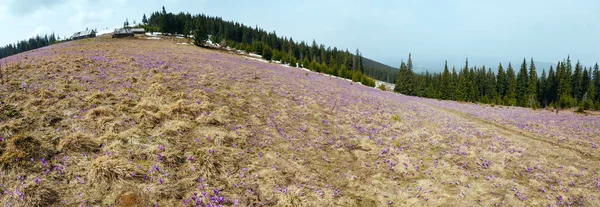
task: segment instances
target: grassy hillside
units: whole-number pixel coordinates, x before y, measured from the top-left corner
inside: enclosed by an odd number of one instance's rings
[[[403,96],[355,84],[348,81],[303,70],[249,59],[245,57],[183,44],[185,40],[125,39],[95,38],[53,45],[0,60],[8,65],[0,85],[1,110],[0,119],[0,206],[347,206],[532,206],[565,205],[600,206],[598,175],[600,170],[599,133],[600,117],[513,108],[495,108]]]
[[[398,68],[395,68],[378,62],[367,58],[363,57],[363,63],[366,68],[370,68],[374,70],[368,71],[367,74],[377,79],[378,80],[387,82],[391,83],[395,83],[398,73]]]

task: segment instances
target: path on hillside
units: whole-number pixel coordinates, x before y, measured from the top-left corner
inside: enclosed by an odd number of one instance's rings
[[[597,166],[599,157],[596,155],[568,145],[568,143],[559,143],[551,139],[535,134],[526,131],[513,128],[488,120],[472,116],[460,111],[441,107],[426,103],[418,102],[423,105],[427,106],[442,113],[458,116],[466,122],[472,124],[472,126],[479,130],[494,131],[513,142],[521,144],[527,151],[530,156],[541,156],[550,159],[557,159],[563,161],[574,163],[579,162],[583,164],[592,164],[586,166]]]

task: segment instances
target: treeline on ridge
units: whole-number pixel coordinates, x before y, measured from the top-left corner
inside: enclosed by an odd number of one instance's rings
[[[224,43],[229,46],[236,49],[261,54],[265,59],[280,61],[285,64],[306,68],[311,70],[349,79],[370,86],[375,86],[375,81],[367,75],[380,75],[383,77],[373,77],[378,79],[385,80],[384,75],[389,76],[389,73],[376,72],[374,68],[368,68],[364,66],[362,56],[357,48],[355,55],[346,50],[340,50],[336,48],[326,47],[322,44],[318,45],[314,39],[311,45],[309,45],[303,41],[297,42],[290,38],[277,36],[276,32],[267,32],[261,28],[248,26],[232,21],[225,21],[218,17],[213,17],[202,14],[194,15],[182,12],[177,14],[167,13],[164,6],[161,12],[154,12],[147,18],[145,14],[141,21],[146,24],[143,27],[148,31],[187,35],[204,36],[211,35],[211,41],[217,43]]]
[[[541,107],[564,108],[578,107],[578,111],[589,110],[600,110],[600,71],[597,63],[592,67],[586,67],[578,62],[573,66],[570,57],[557,63],[556,68],[550,67],[547,74],[545,68],[539,77],[533,59],[528,64],[525,58],[517,72],[509,62],[506,70],[502,64],[498,64],[497,72],[493,72],[491,68],[481,67],[470,67],[467,59],[463,68],[458,71],[453,67],[450,72],[447,62],[442,73],[432,73],[427,72],[419,74],[413,73],[411,55],[409,54],[408,63],[402,62],[397,76],[397,80],[394,91],[402,94],[446,100],[451,100],[536,108]]]
[[[47,46],[55,43],[59,41],[57,37],[52,33],[51,35],[37,36],[29,38],[28,40],[23,40],[18,42],[14,44],[9,44],[5,46],[0,46],[0,59],[13,55],[23,52]]]

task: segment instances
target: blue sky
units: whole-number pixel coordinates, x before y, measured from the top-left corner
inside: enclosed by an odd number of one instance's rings
[[[591,65],[600,60],[600,23],[600,2],[593,0],[560,1],[554,0],[511,0],[497,1],[463,0],[358,1],[324,0],[287,1],[275,0],[264,1],[200,0],[191,1],[181,0],[152,0],[142,1],[120,0],[0,0],[0,24],[5,32],[0,33],[0,44],[4,45],[39,33],[44,34],[54,31],[62,36],[68,36],[87,27],[101,29],[121,26],[125,19],[141,21],[142,14],[157,11],[164,5],[168,11],[198,13],[221,16],[226,20],[233,20],[249,25],[257,25],[269,31],[276,30],[277,34],[309,42],[314,39],[319,43],[353,51],[358,47],[365,56],[395,67],[411,52],[415,63],[441,63],[447,59],[451,65],[463,66],[465,56],[474,64],[486,64],[512,61],[514,65],[519,64],[524,57],[533,57],[536,61],[553,63],[564,58],[568,55],[586,65]]]

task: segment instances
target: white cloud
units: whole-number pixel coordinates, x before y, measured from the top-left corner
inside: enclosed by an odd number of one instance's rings
[[[0,20],[5,20],[7,17],[6,12],[7,14],[7,10],[6,6],[0,5]]]
[[[81,11],[74,15],[68,18],[68,22],[72,24],[74,24],[85,27],[90,26],[94,26],[95,23],[98,23],[112,18],[115,13],[115,10],[111,9],[107,9],[99,12],[93,11],[88,12],[86,11]]]
[[[39,26],[37,27],[36,27],[32,33],[30,33],[29,37],[33,37],[37,35],[44,35],[48,34],[52,32],[50,28],[51,27],[43,26]]]
[[[16,16],[27,16],[38,11],[51,9],[58,5],[60,5],[66,0],[2,0],[0,4],[5,5],[4,10],[8,12],[3,11],[2,14],[10,14]]]

